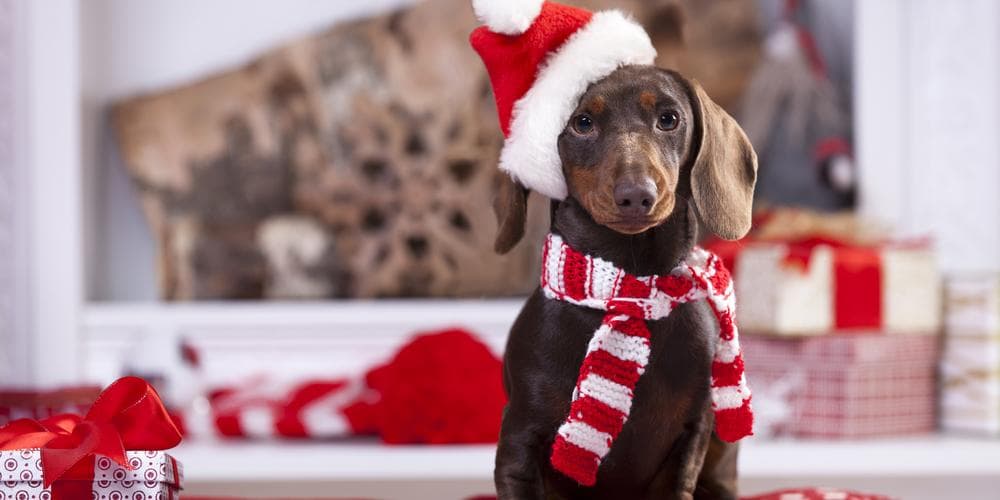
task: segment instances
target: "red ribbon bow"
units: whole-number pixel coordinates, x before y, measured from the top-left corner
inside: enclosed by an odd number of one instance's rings
[[[155,390],[143,379],[136,377],[125,377],[116,381],[101,393],[84,418],[69,414],[60,415],[39,421],[28,419],[15,420],[0,429],[0,451],[29,448],[41,448],[41,459],[45,488],[49,487],[85,459],[100,455],[108,457],[124,467],[131,469],[126,457],[126,450],[166,450],[180,443],[182,436],[168,414]]]

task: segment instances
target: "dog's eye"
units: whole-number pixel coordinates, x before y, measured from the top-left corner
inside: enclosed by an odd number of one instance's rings
[[[678,125],[680,120],[678,114],[674,111],[669,111],[660,115],[658,119],[657,127],[662,130],[667,131],[675,129]]]
[[[584,135],[589,133],[593,130],[594,126],[592,118],[586,115],[576,115],[572,120],[572,127],[576,133]]]

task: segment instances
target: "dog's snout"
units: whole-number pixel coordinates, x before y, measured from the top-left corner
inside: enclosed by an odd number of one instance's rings
[[[651,180],[647,179],[640,182],[628,181],[620,182],[615,186],[614,193],[614,198],[619,210],[620,214],[626,217],[638,217],[647,215],[651,212],[657,196],[657,190],[655,185]]]

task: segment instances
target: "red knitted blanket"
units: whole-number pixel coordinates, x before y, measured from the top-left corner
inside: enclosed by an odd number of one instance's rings
[[[751,394],[744,376],[744,366],[735,323],[735,298],[731,278],[719,257],[700,248],[695,248],[686,260],[668,274],[638,277],[629,274],[607,261],[580,253],[567,245],[559,235],[549,234],[544,248],[541,286],[547,297],[586,307],[607,311],[601,325],[593,335],[579,373],[568,416],[558,430],[550,458],[553,467],[584,486],[595,485],[597,470],[629,416],[635,385],[647,366],[650,353],[650,332],[645,321],[665,318],[678,304],[705,299],[718,320],[719,334],[712,366],[711,393],[717,435],[722,439],[731,442],[752,434]]]

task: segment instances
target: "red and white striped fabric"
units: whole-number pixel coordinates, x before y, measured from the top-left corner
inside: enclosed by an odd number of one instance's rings
[[[207,425],[201,422],[187,422],[194,431],[204,433],[217,433],[222,436],[252,438],[289,437],[318,439],[349,436],[358,433],[359,423],[352,419],[351,408],[364,400],[365,388],[362,379],[309,380],[291,384],[261,379],[254,379],[245,384],[215,391],[211,396],[212,422]]]
[[[650,332],[645,321],[665,318],[679,304],[706,299],[718,321],[720,330],[712,368],[711,393],[717,433],[722,440],[733,441],[752,434],[751,394],[743,372],[743,362],[735,319],[735,296],[730,275],[717,255],[696,247],[685,261],[667,275],[633,276],[608,261],[583,254],[568,246],[559,235],[549,234],[544,248],[541,286],[547,297],[585,307],[608,311],[592,339],[580,370],[568,417],[558,430],[551,457],[553,467],[583,485],[595,485],[597,469],[627,420],[631,407],[635,385],[648,363],[650,352]]]

